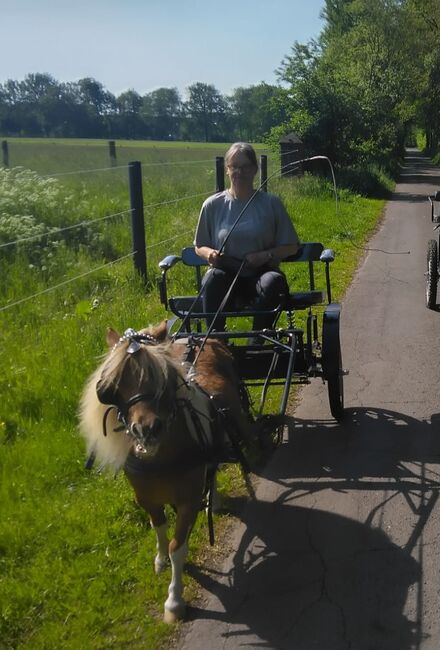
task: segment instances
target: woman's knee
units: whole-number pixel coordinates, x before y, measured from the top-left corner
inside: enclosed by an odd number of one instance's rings
[[[285,296],[288,292],[288,285],[285,276],[281,273],[270,271],[265,273],[261,276],[257,285],[257,292],[262,296],[268,299],[278,298],[280,296]]]

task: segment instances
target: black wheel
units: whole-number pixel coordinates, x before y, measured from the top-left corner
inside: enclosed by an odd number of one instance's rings
[[[428,242],[427,255],[426,291],[426,306],[430,309],[434,309],[436,305],[438,277],[438,248],[436,240],[431,240]]]
[[[328,388],[328,393],[330,409],[332,416],[338,421],[343,418],[344,410],[343,373],[341,351],[339,348],[339,354],[338,371],[330,375],[327,380]]]
[[[330,410],[333,417],[338,421],[342,419],[344,414],[344,401],[343,380],[342,357],[340,342],[339,328],[340,316],[340,305],[336,303],[331,303],[326,309],[324,313],[322,336],[322,363],[323,377],[327,382]]]

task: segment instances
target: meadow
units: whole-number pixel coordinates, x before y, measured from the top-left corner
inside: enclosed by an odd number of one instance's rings
[[[161,604],[165,598],[169,575],[154,576],[152,564],[155,540],[144,513],[138,507],[123,477],[84,471],[85,450],[77,426],[78,401],[84,383],[105,350],[105,330],[109,325],[119,330],[139,328],[167,317],[157,293],[158,260],[191,243],[201,203],[215,189],[215,156],[224,154],[227,144],[117,142],[117,166],[110,167],[106,141],[9,139],[10,170],[0,168],[0,427],[1,509],[0,532],[0,647],[37,649],[66,648],[161,648],[170,643],[176,631],[162,624]],[[361,248],[378,223],[384,203],[340,189],[338,207],[330,183],[314,176],[271,179],[268,189],[282,196],[303,241],[321,241],[338,254],[332,268],[334,300],[341,300],[362,254]],[[147,287],[132,269],[127,163],[132,160],[142,161],[148,273]],[[189,562],[199,562],[208,547],[206,521],[202,512],[190,541]],[[177,271],[170,290],[180,294],[191,290],[189,278]],[[221,488],[224,493],[240,488],[240,477],[233,473],[223,475]],[[257,152],[269,155],[269,176],[279,168],[278,156],[258,145]],[[220,532],[228,517],[216,516],[218,545],[228,546]],[[186,576],[186,598],[190,598],[198,591],[195,581]],[[290,283],[300,289],[301,276],[291,276]]]

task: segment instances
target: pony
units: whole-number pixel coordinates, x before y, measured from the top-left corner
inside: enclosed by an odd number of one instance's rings
[[[243,388],[235,367],[235,360],[226,345],[214,338],[205,340],[202,347],[190,339],[169,340],[165,321],[158,326],[137,332],[129,328],[121,337],[114,329],[108,329],[106,338],[109,349],[102,362],[86,383],[80,404],[80,428],[86,440],[90,466],[93,460],[116,470],[123,469],[128,480],[134,490],[137,502],[148,514],[157,539],[154,568],[157,575],[171,563],[171,579],[164,607],[164,621],[171,624],[185,617],[185,604],[183,597],[183,569],[187,554],[189,536],[202,505],[207,496],[207,484],[212,486],[217,464],[231,459],[244,460],[243,450],[258,450],[258,434],[243,402]],[[175,530],[169,541],[165,504],[171,504],[176,512]]]

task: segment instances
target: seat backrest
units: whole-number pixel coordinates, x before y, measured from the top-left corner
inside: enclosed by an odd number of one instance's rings
[[[305,243],[301,244],[300,248],[296,254],[288,257],[283,260],[283,262],[314,262],[320,260],[320,256],[324,248],[322,244],[315,242],[310,243]]]

